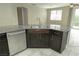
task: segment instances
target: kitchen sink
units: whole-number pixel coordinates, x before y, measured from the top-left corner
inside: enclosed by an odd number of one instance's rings
[[[31,28],[37,29],[41,28],[37,25],[32,25]]]

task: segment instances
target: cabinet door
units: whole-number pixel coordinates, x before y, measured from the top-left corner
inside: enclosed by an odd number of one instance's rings
[[[54,36],[53,34],[52,39],[50,39],[50,47],[54,50],[58,51],[59,53],[61,46],[61,38],[57,37],[59,36]]]
[[[42,33],[43,34],[39,33],[31,33],[29,39],[30,44],[29,42],[30,45],[28,45],[32,48],[47,48],[48,47],[48,43],[49,39],[48,34]]]
[[[31,34],[29,33],[26,34],[26,35],[27,47],[28,48],[32,47],[31,46],[30,42],[31,44],[30,40],[31,42],[31,36],[30,38]]]
[[[63,32],[52,30],[52,37],[50,39],[50,47],[54,50],[60,52],[61,49],[62,39]]]
[[[47,48],[48,47],[49,37],[49,30],[45,30],[41,29],[43,30],[33,29],[35,30],[28,30],[27,33],[27,39],[28,47],[33,48]]]
[[[0,35],[0,56],[8,56],[9,54],[9,50],[8,45],[7,38],[5,33],[1,34]]]
[[[37,48],[41,47],[40,42],[40,34],[36,33],[31,33],[31,37],[30,41],[31,47],[36,48]]]
[[[41,33],[40,43],[41,47],[46,48],[48,48],[49,42],[49,33]]]
[[[45,32],[47,33],[45,33],[40,30],[39,31],[33,30],[29,31],[31,30],[29,30],[27,34],[27,40],[29,49],[30,48],[47,48],[48,46],[49,37],[49,33]]]

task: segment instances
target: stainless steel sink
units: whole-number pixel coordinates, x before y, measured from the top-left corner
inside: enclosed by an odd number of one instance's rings
[[[45,25],[41,25],[40,28],[47,28],[49,27]]]
[[[31,28],[35,29],[39,29],[40,27],[37,25],[32,25]]]

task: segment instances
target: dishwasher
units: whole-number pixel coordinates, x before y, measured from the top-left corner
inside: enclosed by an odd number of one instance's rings
[[[16,31],[7,33],[8,42],[9,50],[9,54],[11,55],[15,55],[15,54],[20,52],[27,48],[26,43],[26,37],[25,30],[19,30],[21,31]]]

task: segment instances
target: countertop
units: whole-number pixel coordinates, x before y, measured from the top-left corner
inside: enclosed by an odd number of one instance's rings
[[[61,27],[51,26],[53,27],[47,26],[36,26],[38,25],[34,26],[29,26],[31,25],[25,26],[23,26],[19,25],[21,26],[15,25],[13,26],[8,26],[0,27],[0,33],[6,33],[15,31],[28,29],[51,29],[55,30],[62,31],[66,32],[70,30],[69,28],[65,27]]]

